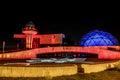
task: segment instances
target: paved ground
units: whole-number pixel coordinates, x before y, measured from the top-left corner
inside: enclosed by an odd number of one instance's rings
[[[66,64],[83,64],[81,63],[88,64],[97,64],[110,62],[117,61],[115,60],[100,60],[96,58],[88,58],[86,59],[84,60],[86,61],[78,61],[79,59],[75,61],[77,62],[72,62],[58,63],[51,62],[49,63],[46,62],[42,63],[31,63],[31,67],[33,64],[34,66],[37,65],[35,66],[42,65],[52,65],[50,64],[55,65],[61,64],[59,65]],[[24,63],[29,63],[25,61],[27,60],[25,59],[23,60],[0,60],[0,65],[4,65],[4,64],[8,63],[8,65],[15,65],[13,66],[18,65],[16,66],[21,65],[27,65]],[[29,58],[28,60],[30,60]],[[11,64],[12,63],[14,64]],[[21,64],[20,65],[20,63],[21,63]]]

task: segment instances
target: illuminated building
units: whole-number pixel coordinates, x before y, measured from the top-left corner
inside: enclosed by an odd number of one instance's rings
[[[22,33],[24,34],[14,34],[14,38],[21,38],[21,42],[22,40],[21,44],[24,45],[22,46],[28,49],[39,48],[37,47],[44,46],[59,45],[63,43],[63,38],[65,38],[65,35],[63,34],[44,34],[40,35],[36,33],[38,33],[38,30],[36,29],[34,24],[32,23],[34,22],[30,22],[26,24],[26,26],[22,29]]]
[[[89,32],[89,33],[85,34],[81,39],[79,43],[80,46],[117,46],[119,44],[116,38],[111,34],[107,32],[104,31],[101,31],[101,30],[94,30]],[[89,57],[91,56],[90,54],[81,54],[81,57],[87,57],[88,55]],[[93,56],[92,57],[93,57]]]
[[[85,35],[83,37],[80,41],[80,46],[111,46],[118,45],[118,42],[116,38],[111,34],[110,33],[99,30],[94,30],[92,31],[91,31]]]

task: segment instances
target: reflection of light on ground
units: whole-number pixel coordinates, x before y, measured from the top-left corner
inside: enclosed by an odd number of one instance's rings
[[[49,63],[50,62],[59,63],[72,62],[82,62],[86,60],[86,58],[71,58],[73,59],[67,58],[58,58],[60,59],[56,58],[43,59],[35,58],[37,59],[26,60],[26,62],[31,63],[44,63],[45,62]]]
[[[16,64],[21,65],[26,65],[26,66],[30,65],[30,63],[26,63],[22,62],[23,63],[19,62],[21,63],[4,63],[4,65],[12,65]]]

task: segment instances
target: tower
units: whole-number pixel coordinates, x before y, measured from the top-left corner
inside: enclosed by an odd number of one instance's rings
[[[39,42],[39,37],[36,37],[36,36],[38,32],[38,31],[35,27],[35,26],[32,21],[31,21],[27,23],[23,29],[22,27],[22,34],[14,34],[14,38],[21,38],[21,43],[20,43],[22,46],[22,48],[32,49],[33,48],[38,48]]]
[[[38,31],[35,27],[35,26],[31,20],[30,22],[26,24],[26,26],[22,29],[22,33],[25,34],[26,38],[26,48],[33,48],[33,43],[34,37],[38,32]]]

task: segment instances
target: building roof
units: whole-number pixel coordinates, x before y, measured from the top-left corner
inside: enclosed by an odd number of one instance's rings
[[[35,24],[31,21],[29,22],[24,26],[32,27],[35,27]]]
[[[107,32],[99,30],[95,30],[91,31],[82,37],[82,38],[79,43],[81,47],[82,46],[109,46],[118,45],[119,44],[116,38],[111,34]]]

